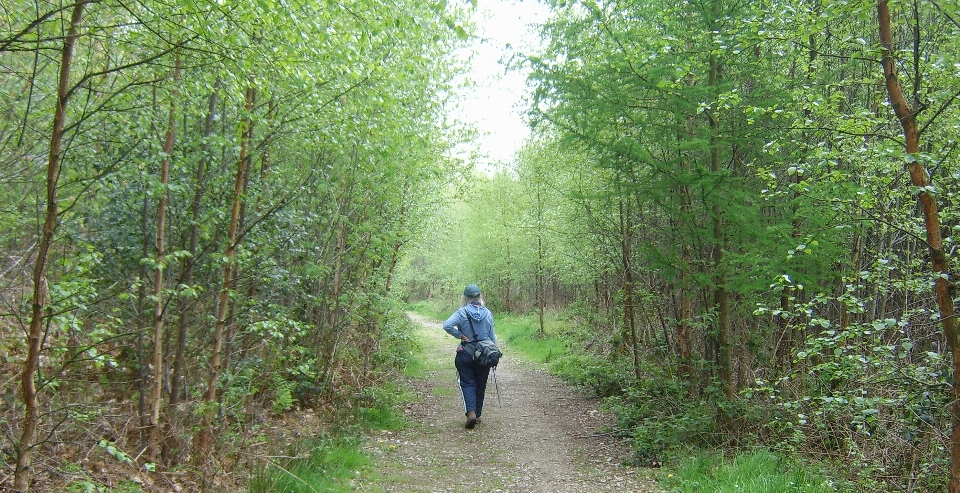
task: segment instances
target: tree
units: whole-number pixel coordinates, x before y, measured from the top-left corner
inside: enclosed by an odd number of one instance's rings
[[[920,162],[920,140],[921,132],[916,117],[916,112],[907,101],[898,76],[896,50],[894,43],[890,9],[888,1],[882,0],[877,3],[877,15],[880,37],[883,72],[886,87],[894,113],[903,128],[907,165],[912,183],[917,190],[917,196],[924,218],[927,244],[932,262],[931,267],[937,275],[934,282],[940,322],[952,357],[954,381],[960,378],[960,342],[958,338],[954,299],[955,288],[951,277],[948,258],[944,249],[936,199],[930,190],[930,179]],[[949,489],[951,493],[960,492],[960,388],[954,386],[950,409],[951,421]],[[918,86],[923,81],[915,80]]]
[[[49,252],[53,245],[58,223],[59,207],[58,185],[62,156],[61,151],[66,123],[67,107],[71,93],[70,78],[74,53],[84,9],[90,1],[79,1],[72,6],[70,19],[59,62],[60,67],[56,109],[53,117],[47,166],[45,220],[33,271],[33,288],[32,307],[28,335],[28,347],[21,374],[22,398],[25,405],[25,414],[21,426],[21,433],[17,445],[17,460],[15,472],[14,489],[25,492],[29,490],[31,475],[31,465],[35,436],[40,416],[36,375],[43,346],[43,328],[47,313],[47,265]]]

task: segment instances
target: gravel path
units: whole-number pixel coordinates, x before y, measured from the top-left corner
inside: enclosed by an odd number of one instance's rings
[[[502,406],[498,405],[496,388],[491,375],[482,423],[472,430],[466,430],[453,361],[456,341],[443,332],[438,322],[410,316],[422,324],[425,356],[429,362],[425,377],[411,382],[420,399],[406,408],[407,419],[413,424],[399,433],[385,432],[370,442],[370,453],[374,458],[375,477],[360,484],[358,491],[453,493],[465,492],[549,493],[612,492],[662,493],[646,469],[630,468],[619,465],[630,453],[625,444],[603,434],[603,427],[611,417],[598,411],[598,401],[579,394],[548,373],[543,365],[520,361],[510,356],[509,347],[497,370],[497,375]]]

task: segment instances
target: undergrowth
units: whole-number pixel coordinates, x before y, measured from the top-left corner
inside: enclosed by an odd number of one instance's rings
[[[565,339],[550,335],[557,330],[556,320],[547,320],[544,337],[537,334],[539,322],[535,316],[520,316],[507,314],[505,315],[496,315],[496,331],[499,342],[515,354],[528,360],[543,363],[551,363],[568,353]]]
[[[347,413],[325,433],[318,437],[303,439],[293,443],[283,455],[270,461],[254,473],[247,486],[248,493],[284,493],[347,492],[356,490],[356,482],[364,473],[370,462],[363,449],[366,438],[372,431],[398,431],[407,425],[402,412],[403,405],[415,397],[408,389],[392,380],[387,380],[378,385],[359,389],[352,398]],[[386,366],[401,369],[407,374],[409,367],[422,367],[423,363],[419,353],[419,341],[405,323],[397,322],[397,327],[381,340],[385,351],[395,353],[382,361]]]
[[[270,493],[345,492],[354,490],[354,482],[369,463],[369,459],[362,452],[360,439],[345,437],[323,437],[315,440],[308,440],[297,443],[284,459],[276,459],[255,475],[249,485],[249,493]]]
[[[398,388],[388,386],[383,388],[368,389],[357,401],[366,404],[358,407],[349,425],[335,428],[329,434],[296,442],[284,456],[268,463],[254,475],[248,486],[249,493],[311,493],[320,491],[333,493],[354,491],[356,487],[355,481],[362,475],[370,462],[362,449],[366,435],[372,430],[396,431],[407,425],[400,410],[401,404],[410,396]]]

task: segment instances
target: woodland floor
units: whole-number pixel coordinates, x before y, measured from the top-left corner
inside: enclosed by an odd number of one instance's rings
[[[404,410],[411,425],[399,432],[384,432],[370,440],[368,453],[374,458],[373,473],[359,483],[357,491],[384,492],[459,492],[550,493],[611,492],[662,493],[648,469],[622,466],[630,454],[629,445],[603,432],[612,418],[598,410],[600,401],[581,394],[549,374],[543,365],[522,361],[510,355],[508,346],[496,373],[502,406],[498,404],[497,389],[491,374],[482,422],[474,430],[466,430],[453,361],[456,341],[441,330],[440,322],[410,316],[423,325],[424,357],[428,362],[425,376],[410,381],[419,398]]]

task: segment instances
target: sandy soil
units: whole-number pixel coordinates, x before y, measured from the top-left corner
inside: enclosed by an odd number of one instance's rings
[[[614,492],[661,493],[648,469],[627,467],[620,465],[630,454],[629,446],[603,432],[611,417],[598,410],[599,401],[580,394],[549,374],[543,365],[520,361],[510,355],[508,346],[503,348],[505,355],[496,372],[500,401],[491,375],[482,423],[472,430],[466,430],[453,361],[456,341],[443,332],[439,322],[415,318],[423,327],[426,357],[430,362],[425,377],[410,382],[421,399],[407,406],[406,413],[412,425],[400,432],[384,432],[370,441],[369,450],[375,461],[373,477],[358,484],[358,491],[385,492],[485,492],[534,493]]]

